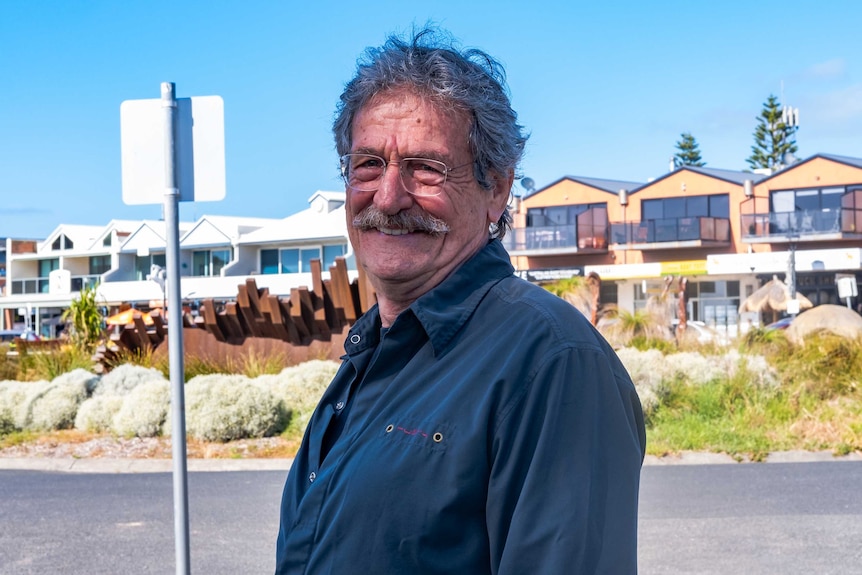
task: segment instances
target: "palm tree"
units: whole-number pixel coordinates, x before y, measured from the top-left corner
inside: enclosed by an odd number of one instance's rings
[[[63,312],[61,319],[68,324],[70,337],[73,343],[84,348],[87,352],[92,352],[103,334],[103,318],[96,300],[96,286],[84,286],[81,290],[78,297],[71,302],[69,308]]]

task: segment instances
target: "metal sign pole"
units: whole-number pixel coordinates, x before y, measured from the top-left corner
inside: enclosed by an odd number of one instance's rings
[[[164,214],[166,229],[166,256],[168,295],[168,336],[171,391],[172,443],[176,569],[176,575],[189,575],[190,571],[186,437],[184,390],[183,344],[179,249],[179,190],[177,184],[176,123],[177,107],[174,83],[164,82],[161,86],[161,101],[164,114],[165,162]]]

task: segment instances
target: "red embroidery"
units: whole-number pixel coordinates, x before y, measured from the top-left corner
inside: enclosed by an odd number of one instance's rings
[[[396,429],[408,435],[420,435],[423,437],[428,437],[427,433],[421,430],[417,429],[408,430],[400,426],[399,425]]]

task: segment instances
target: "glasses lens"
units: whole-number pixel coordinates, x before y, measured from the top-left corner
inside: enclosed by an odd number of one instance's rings
[[[446,182],[447,170],[445,163],[435,160],[420,158],[405,158],[401,163],[401,176],[407,190],[414,195],[425,196],[433,196],[441,193],[441,186]]]
[[[383,159],[374,155],[364,154],[345,154],[341,159],[342,175],[347,185],[352,188],[361,191],[371,191],[376,189],[383,174],[385,169],[385,163]]]

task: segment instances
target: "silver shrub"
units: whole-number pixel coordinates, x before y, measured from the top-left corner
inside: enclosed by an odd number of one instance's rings
[[[339,363],[328,360],[312,360],[298,365],[286,368],[276,376],[271,376],[275,394],[284,402],[285,408],[290,414],[290,427],[298,432],[303,433],[314,410],[324,392],[334,377],[339,367]]]
[[[645,411],[651,412],[665,396],[668,390],[668,384],[674,381],[681,381],[697,385],[733,378],[741,374],[746,376],[754,383],[760,385],[776,385],[778,380],[774,371],[763,356],[741,354],[736,350],[730,350],[720,355],[704,355],[694,352],[684,352],[665,355],[654,349],[642,351],[632,348],[622,348],[616,352],[632,378],[643,405]]]
[[[90,395],[97,388],[100,382],[100,376],[81,368],[77,368],[72,371],[60,375],[53,380],[54,383],[62,384],[69,383],[82,383]]]
[[[28,385],[26,396],[18,408],[16,419],[16,427],[23,430],[42,431],[71,428],[74,424],[76,414],[79,406],[87,397],[87,388],[84,380],[76,381],[39,381]]]
[[[112,429],[114,417],[123,405],[124,399],[122,396],[105,394],[89,398],[82,403],[79,408],[75,420],[75,428],[82,431],[97,432],[108,431]]]
[[[113,417],[111,429],[116,433],[123,436],[154,437],[161,434],[169,413],[170,403],[170,383],[163,379],[146,381],[138,384],[127,394],[121,398],[122,405]]]
[[[0,433],[6,433],[20,429],[17,425],[17,414],[20,407],[27,395],[27,390],[30,384],[22,382],[10,380],[0,381]]]
[[[286,420],[283,403],[273,392],[270,385],[238,375],[224,375],[213,374],[198,376],[189,381],[185,387],[186,415],[187,433],[191,437],[207,441],[220,441],[224,442],[238,439],[273,435],[282,429]]]
[[[139,385],[146,382],[153,381],[165,380],[164,376],[159,370],[152,368],[147,368],[131,364],[124,364],[117,367],[102,377],[93,393],[95,395],[100,395],[104,394],[113,395],[126,395]]]

